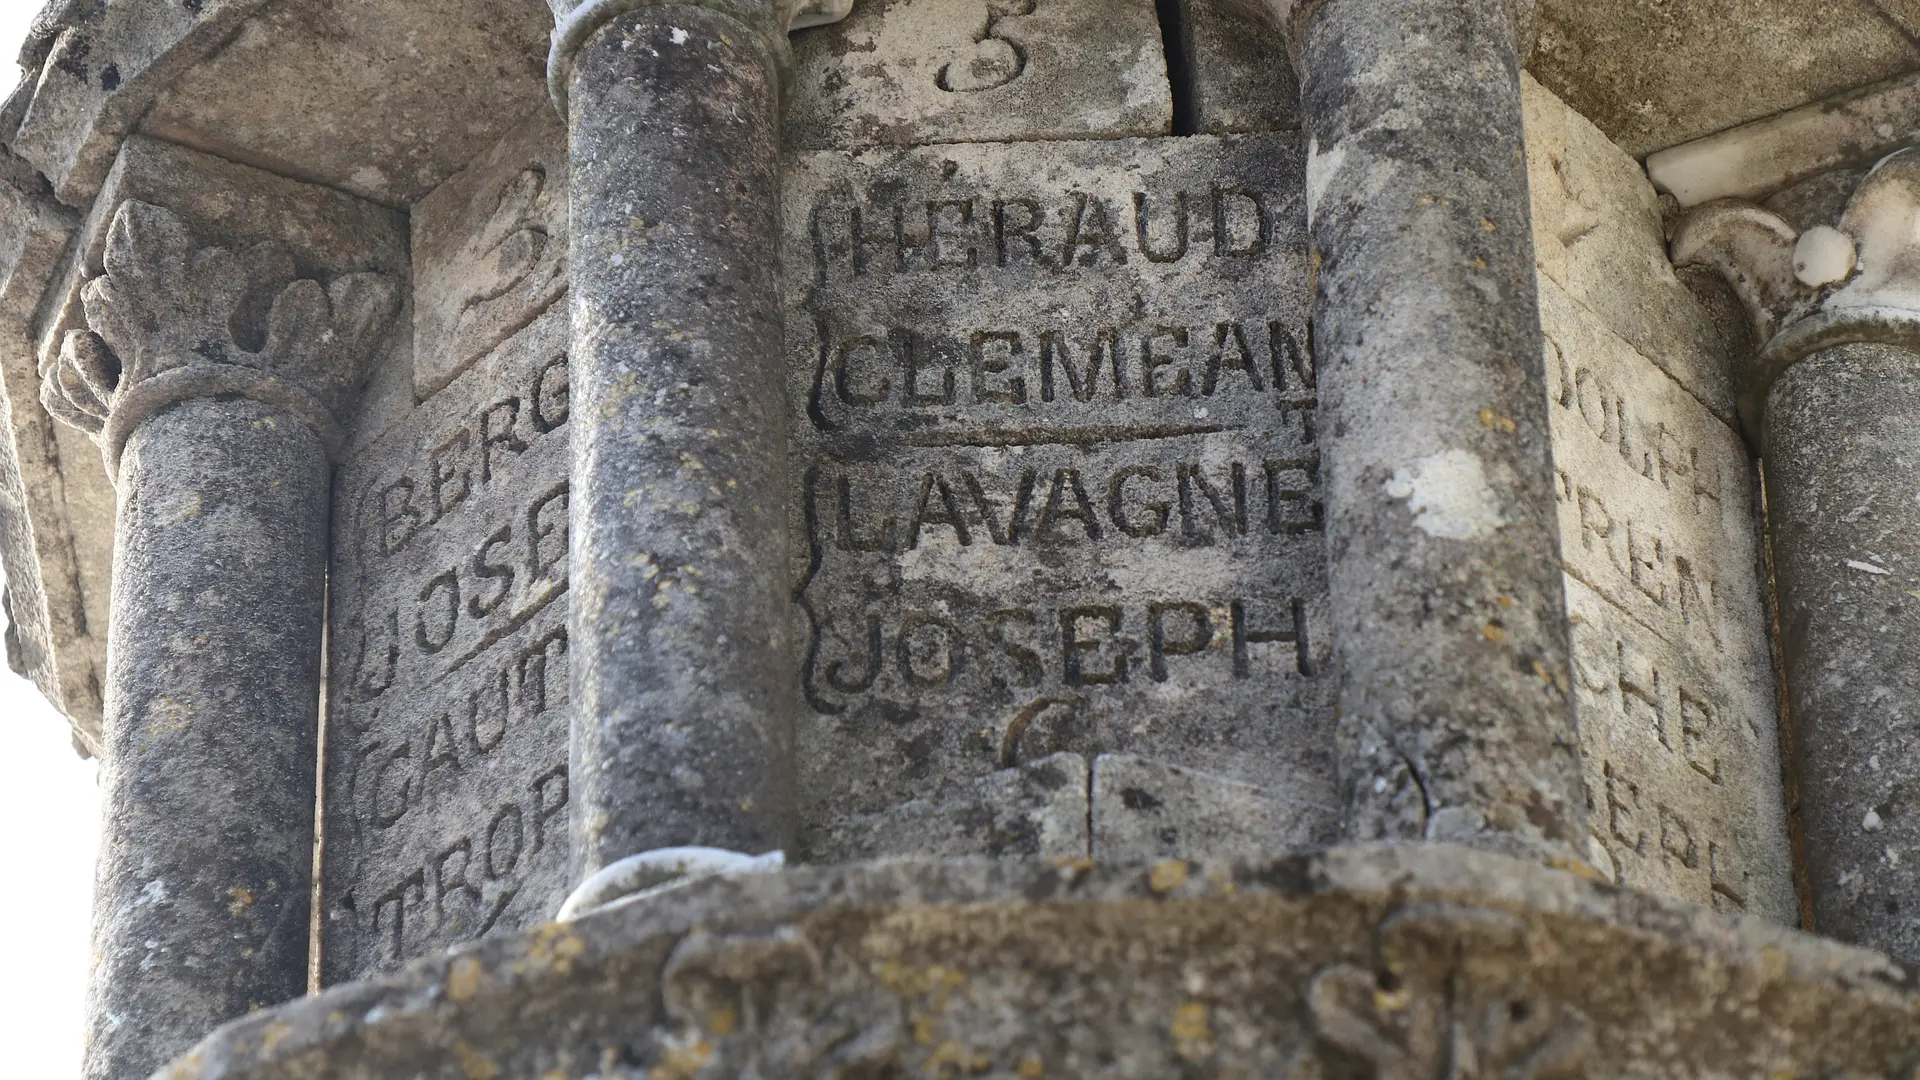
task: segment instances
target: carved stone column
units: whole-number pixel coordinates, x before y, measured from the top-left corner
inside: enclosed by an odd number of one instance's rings
[[[106,273],[83,290],[88,330],[72,330],[43,384],[43,401],[55,416],[96,436],[118,488],[102,780],[106,805],[95,901],[95,950],[86,1077],[108,1080],[144,1076],[224,1020],[303,994],[307,980],[317,722],[331,452],[341,439],[335,417],[360,381],[366,355],[398,306],[395,284],[383,275],[354,273],[329,284],[297,279],[290,256],[267,245],[240,251],[198,247],[183,221],[166,209],[130,200],[116,211],[105,251]]]
[[[1316,274],[1313,326],[1325,455],[1334,639],[1341,675],[1339,752],[1352,839],[1416,838],[1469,844],[1552,861],[1579,857],[1584,812],[1568,675],[1570,656],[1557,544],[1550,444],[1518,75],[1526,5],[1499,0],[1271,0],[1290,25],[1301,73],[1311,257]]]
[[[1766,209],[1731,200],[1707,204],[1687,217],[1673,239],[1674,262],[1715,267],[1726,277],[1752,316],[1757,353],[1742,381],[1741,414],[1748,436],[1763,458],[1795,765],[1816,929],[1911,961],[1920,959],[1920,862],[1912,854],[1920,840],[1920,657],[1920,257],[1920,149],[1889,156],[1861,183],[1836,225],[1815,225],[1800,233]]]
[[[559,20],[549,71],[555,102],[569,122],[573,433],[571,560],[572,798],[576,881],[650,850],[694,845],[756,853],[785,847],[793,824],[791,750],[797,667],[787,626],[786,491],[779,243],[778,153],[781,82],[789,61],[787,29],[844,15],[780,0],[658,6],[638,0],[553,0]]]

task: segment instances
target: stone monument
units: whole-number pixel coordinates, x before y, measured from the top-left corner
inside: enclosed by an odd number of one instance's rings
[[[1908,254],[1920,214],[1920,18],[1875,4],[1664,7],[1564,0],[123,0],[50,6],[21,56],[29,78],[0,112],[0,528],[9,662],[64,711],[106,785],[87,1078],[1156,1078],[1914,1077],[1920,1066],[1913,666],[1920,300]]]

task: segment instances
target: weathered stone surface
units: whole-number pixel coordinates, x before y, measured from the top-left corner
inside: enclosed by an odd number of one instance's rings
[[[18,129],[1,132],[10,151],[47,175],[61,200],[71,206],[87,206],[99,190],[120,149],[120,141],[133,131],[161,91],[214,52],[267,5],[267,0],[201,0],[193,4],[116,3],[70,6],[67,19],[26,77],[4,114]]]
[[[1311,239],[1317,284],[1312,324],[1322,376],[1333,633],[1341,677],[1340,765],[1352,839],[1413,838],[1479,844],[1547,859],[1577,858],[1585,842],[1563,588],[1557,568],[1551,452],[1523,144],[1521,89],[1511,12],[1504,0],[1328,0],[1309,14],[1299,40]]]
[[[332,617],[322,951],[325,980],[356,978],[493,930],[522,928],[552,916],[567,884],[568,534],[568,323],[564,310],[551,310],[495,347],[484,359],[345,464],[339,475],[330,605]],[[468,268],[491,269],[483,253],[467,253]]]
[[[1592,124],[1529,76],[1523,76],[1523,100],[1536,259],[1541,273],[1596,315],[1615,333],[1730,423],[1734,415],[1734,355],[1731,343],[1719,332],[1692,292],[1679,280],[1669,259],[1660,201],[1640,164],[1614,145]]]
[[[1740,436],[1550,282],[1540,286],[1563,564],[1566,570],[1590,829],[1618,881],[1641,889],[1760,912],[1785,922],[1796,918],[1784,798],[1780,785],[1778,713],[1761,574],[1753,473]]]
[[[816,862],[831,863],[900,856],[929,857],[979,855],[1014,858],[1080,859],[1089,853],[1089,774],[1087,758],[1077,753],[1061,753],[989,774],[957,787],[943,799],[914,799],[874,814],[846,819],[841,829],[826,836],[808,853]]]
[[[313,848],[313,799],[330,452],[339,440],[335,421],[398,306],[399,281],[376,273],[347,274],[325,283],[300,278],[286,249],[266,243],[239,250],[203,246],[177,214],[130,199],[113,216],[104,254],[105,273],[83,289],[87,330],[72,330],[42,386],[41,399],[60,420],[95,435],[119,484],[102,781],[105,790],[85,1075],[100,1080],[147,1073],[215,1023],[296,996],[305,985]]]
[[[408,0],[404,3],[331,2],[266,5],[217,51],[171,79],[140,124],[149,133],[396,205],[415,203],[523,118],[546,108],[545,63],[551,17],[539,0]]]
[[[1209,135],[1299,129],[1299,82],[1289,59],[1285,36],[1255,3],[1230,0],[1180,0],[1178,8],[1188,91],[1191,97],[1193,131]]]
[[[1913,439],[1920,413],[1913,351],[1888,345],[1853,344],[1815,353],[1788,369],[1770,391],[1765,421],[1764,451],[1796,760],[1816,929],[1844,940],[1869,941],[1899,957],[1920,959],[1920,915],[1913,902],[1920,885],[1920,862],[1912,858],[1920,827],[1914,763],[1920,759],[1914,704],[1920,695],[1920,554],[1914,539],[1920,536],[1920,450]]]
[[[948,0],[874,0],[858,3],[843,23],[799,33],[794,38],[795,76],[785,128],[786,144],[797,149],[1026,139],[1111,138],[1165,134],[1171,130],[1171,102],[1160,36],[1152,0],[989,0],[959,4]]]
[[[912,800],[963,799],[972,779],[1058,752],[1128,752],[1258,785],[1295,804],[1331,804],[1328,645],[1312,366],[1305,352],[1301,181],[1291,136],[981,146],[801,156],[792,162],[787,191],[788,341],[793,440],[797,598],[810,634],[798,684],[810,708],[799,729],[802,853],[853,852],[840,833],[854,821]],[[1265,837],[1266,851],[1308,841],[1325,822],[1305,816],[1294,833]]]
[[[1634,157],[1912,70],[1920,56],[1913,35],[1920,26],[1909,0],[1836,0],[1816,6],[1768,0],[1699,0],[1681,5],[1642,0],[1594,3],[1589,0],[1540,0],[1538,43],[1528,68]],[[1889,18],[1889,7],[1907,6],[1906,25]]]
[[[1108,754],[1094,759],[1090,815],[1093,858],[1105,862],[1148,861],[1182,858],[1216,862],[1267,857],[1278,845],[1276,837],[1300,848],[1332,839],[1339,809],[1317,804],[1241,782],[1132,755]]]
[[[1241,866],[1165,862],[1148,870],[1026,863],[894,863],[723,879],[419,964],[391,979],[340,990],[226,1027],[164,1072],[165,1080],[371,1080],[393,1076],[469,1080],[474,1076],[653,1077],[972,1075],[1019,1077],[1424,1077],[1463,1074],[1520,1077],[1906,1077],[1920,1044],[1920,1007],[1905,971],[1881,956],[1492,857],[1449,847],[1371,847]]]
[[[416,274],[415,390],[422,399],[432,395],[564,297],[566,288],[567,150],[565,127],[543,108],[418,204],[412,212]]]
[[[786,412],[780,363],[782,285],[778,110],[777,29],[705,9],[648,7],[613,16],[586,40],[569,68],[571,370],[579,410],[571,437],[575,529],[572,534],[573,837],[576,878],[649,849],[693,845],[757,854],[787,847],[793,830],[791,745],[797,700],[787,556]]]
[[[7,660],[12,669],[31,680],[72,723],[77,748],[95,753],[100,745],[105,652],[106,596],[110,580],[112,495],[96,467],[107,505],[87,506],[76,490],[70,498],[59,443],[70,436],[80,468],[91,468],[96,460],[86,452],[84,436],[55,424],[38,403],[39,376],[31,323],[45,287],[79,219],[55,201],[38,176],[13,157],[0,157],[8,172],[0,187],[0,348],[0,492],[0,561],[6,569],[5,607]],[[90,574],[83,569],[85,557],[97,555],[101,564]]]

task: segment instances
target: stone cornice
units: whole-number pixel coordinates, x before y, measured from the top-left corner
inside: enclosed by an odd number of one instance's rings
[[[1749,437],[1758,441],[1768,392],[1782,373],[1799,360],[1815,352],[1843,344],[1878,342],[1920,350],[1920,147],[1897,152],[1882,160],[1857,188],[1837,222],[1799,231],[1778,215],[1753,203],[1728,198],[1704,204],[1684,218],[1671,241],[1675,266],[1706,266],[1719,272],[1740,299],[1750,318],[1757,352],[1742,381],[1739,410]]]
[[[281,408],[311,426],[331,454],[342,444],[339,417],[364,376],[369,355],[399,308],[398,288],[390,276],[373,273],[344,274],[328,284],[297,278],[292,257],[278,245],[261,244],[242,250],[198,246],[186,224],[169,209],[129,199],[114,214],[105,252],[106,273],[87,284],[81,296],[89,329],[70,330],[42,378],[41,399],[53,416],[91,434],[100,443],[110,475],[116,475],[126,440],[144,419],[173,403],[202,395],[237,394]]]
[[[684,7],[701,9],[738,23],[754,37],[783,86],[790,76],[791,58],[786,35],[794,30],[830,24],[845,18],[852,10],[854,0],[548,0],[557,20],[548,61],[549,92],[555,108],[563,118],[568,113],[568,85],[572,75],[574,57],[589,38],[606,23],[626,13],[657,7]]]

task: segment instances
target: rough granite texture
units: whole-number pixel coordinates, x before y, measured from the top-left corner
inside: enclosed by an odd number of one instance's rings
[[[571,381],[579,418],[573,429],[571,612],[573,858],[580,877],[618,859],[654,848],[694,844],[755,853],[785,847],[793,832],[791,751],[796,657],[786,566],[785,410],[783,397],[777,99],[773,61],[747,26],[699,9],[674,7],[623,14],[595,33],[576,58],[571,85]]]
[[[1331,838],[1335,825],[1326,593],[1313,370],[1305,352],[1306,273],[1297,142],[1277,136],[955,146],[796,156],[787,185],[788,350],[796,595],[809,632],[798,684],[808,706],[798,734],[802,857],[851,856],[844,829],[871,837],[870,816],[910,800],[954,801],[954,815],[969,814],[975,778],[1059,752],[1136,754],[1260,787],[1290,809],[1249,822],[1247,856]],[[903,850],[898,839],[865,854]]]
[[[1327,1],[1312,16],[1300,41],[1311,255],[1315,268],[1314,351],[1321,368],[1321,429],[1327,461],[1327,520],[1336,658],[1341,667],[1339,755],[1349,838],[1419,838],[1481,845],[1552,859],[1582,858],[1586,850],[1564,593],[1557,567],[1551,442],[1523,147],[1521,92],[1510,13],[1502,0]]]
[[[1912,352],[1891,346],[1862,344],[1837,347],[1802,359],[1778,378],[1767,399],[1764,447],[1782,630],[1815,928],[1845,941],[1868,941],[1898,957],[1920,958],[1920,861],[1911,856],[1920,835],[1920,729],[1916,729],[1915,703],[1920,696],[1920,504],[1920,453],[1913,436],[1920,412]]]
[[[1034,139],[1113,138],[1170,133],[1172,108],[1160,35],[1152,0],[984,0],[968,4],[941,0],[860,0],[845,21],[794,36],[795,74],[784,138],[794,149]]]
[[[161,1074],[162,1080],[470,1080],[480,1077],[718,1080],[737,1077],[1272,1078],[1294,1079],[1467,1077],[1704,1080],[1788,1077],[1905,1080],[1920,1049],[1920,1008],[1909,972],[1881,956],[1455,847],[1359,847],[1248,865],[1166,861],[1149,868],[1015,862],[895,862],[698,882],[682,891],[431,959],[389,979],[348,987],[225,1027]]]

